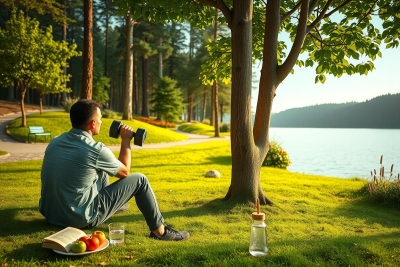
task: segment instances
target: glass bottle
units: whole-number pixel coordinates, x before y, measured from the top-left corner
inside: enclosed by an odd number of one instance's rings
[[[259,212],[259,203],[257,198],[257,212],[253,212],[252,215],[253,223],[252,223],[250,240],[249,253],[253,256],[264,256],[266,255],[268,251],[267,244],[267,238],[266,225],[264,221],[265,219],[265,214]]]

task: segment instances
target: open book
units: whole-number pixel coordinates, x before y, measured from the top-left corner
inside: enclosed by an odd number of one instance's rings
[[[70,251],[73,243],[75,241],[81,237],[87,235],[86,233],[79,229],[71,227],[68,227],[47,237],[43,239],[42,246],[44,248],[59,250],[61,251],[68,252]]]

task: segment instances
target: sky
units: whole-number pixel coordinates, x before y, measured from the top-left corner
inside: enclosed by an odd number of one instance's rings
[[[366,76],[357,74],[351,76],[343,75],[339,79],[329,75],[324,84],[314,82],[315,76],[315,67],[302,68],[294,67],[295,74],[289,74],[283,82],[279,86],[277,90],[275,99],[274,99],[272,112],[276,113],[293,108],[311,106],[316,104],[358,102],[364,102],[381,95],[400,93],[400,48],[396,49],[382,49],[382,58],[377,57],[374,62],[375,66],[374,70]],[[256,108],[258,90],[253,90],[252,95],[252,100],[253,112]],[[257,66],[253,66],[253,71],[259,72]]]

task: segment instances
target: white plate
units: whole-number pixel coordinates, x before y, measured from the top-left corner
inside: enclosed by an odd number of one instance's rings
[[[77,253],[70,251],[71,252],[66,252],[58,250],[52,250],[55,252],[59,254],[70,256],[81,256],[90,254],[98,252],[103,250],[109,246],[109,241],[107,238],[96,250],[92,251],[86,251],[81,253]]]

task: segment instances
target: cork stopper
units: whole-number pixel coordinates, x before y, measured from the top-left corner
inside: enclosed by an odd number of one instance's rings
[[[252,219],[255,220],[259,220],[257,221],[263,220],[261,221],[265,220],[265,213],[260,212],[260,209],[259,200],[257,197],[256,204],[257,212],[253,212],[252,215]]]

